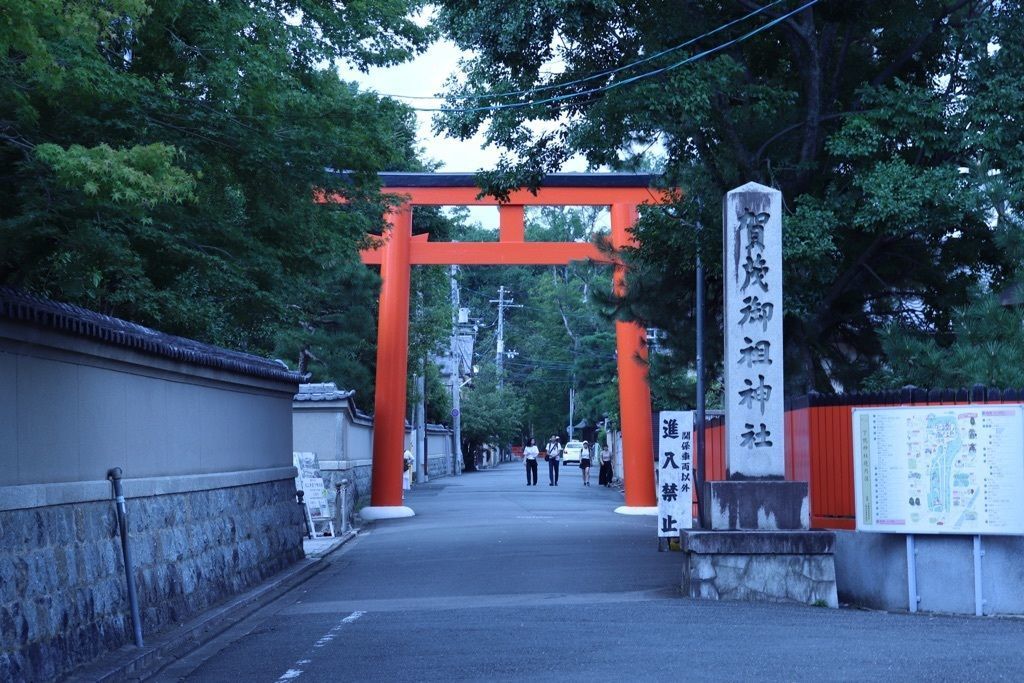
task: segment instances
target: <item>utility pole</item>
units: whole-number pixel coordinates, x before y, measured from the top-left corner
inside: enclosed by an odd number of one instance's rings
[[[490,300],[490,303],[498,304],[497,336],[496,345],[496,355],[495,360],[497,375],[498,386],[499,390],[503,388],[503,373],[505,353],[504,342],[504,310],[507,308],[522,308],[522,305],[513,305],[514,298],[505,299],[506,289],[503,285],[499,287],[498,299]]]
[[[453,316],[452,336],[451,340],[450,351],[453,362],[450,376],[452,396],[452,418],[453,422],[454,458],[453,467],[455,475],[462,475],[463,459],[461,448],[461,409],[462,351],[460,341],[461,326],[463,322],[463,318],[460,306],[460,295],[457,278],[458,266],[452,264],[450,274],[451,300]]]
[[[569,440],[573,440],[574,436],[574,420],[575,398],[575,372],[573,375],[572,384],[569,390],[569,411],[568,438]]]
[[[701,206],[698,202],[698,215],[696,225],[697,244],[695,270],[695,283],[696,383],[695,448],[696,463],[695,482],[698,487],[698,495],[704,495],[703,484],[706,479],[706,446],[705,442],[706,402],[704,350],[705,275],[701,257],[702,240]],[[704,519],[704,505],[698,505],[698,528],[705,529],[708,521]]]

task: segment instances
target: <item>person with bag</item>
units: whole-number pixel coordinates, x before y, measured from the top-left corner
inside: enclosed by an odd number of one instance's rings
[[[549,440],[546,446],[546,454],[549,470],[549,486],[558,486],[559,467],[563,450],[558,436],[553,435]]]
[[[602,445],[600,451],[599,485],[610,487],[612,482],[613,474],[611,461],[612,457],[610,451],[606,445]]]
[[[525,466],[526,466],[527,482],[528,486],[537,484],[538,474],[538,467],[537,458],[539,454],[539,450],[534,439],[530,438],[527,445],[523,451]]]

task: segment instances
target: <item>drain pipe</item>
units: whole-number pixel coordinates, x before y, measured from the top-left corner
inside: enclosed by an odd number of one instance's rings
[[[126,505],[121,482],[122,476],[122,468],[116,467],[108,471],[107,477],[112,482],[116,505],[116,510],[122,547],[129,604],[133,626],[135,645],[140,648],[144,646],[141,621],[129,544]]]
[[[336,498],[335,505],[338,527],[338,535],[344,535],[347,531],[348,524],[347,503],[347,493],[348,479],[342,479],[340,483],[335,483],[336,491]]]

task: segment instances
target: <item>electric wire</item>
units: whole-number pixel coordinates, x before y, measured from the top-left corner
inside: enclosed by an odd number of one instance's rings
[[[413,111],[452,114],[464,114],[487,113],[521,109],[542,105],[559,103],[603,93],[662,74],[688,64],[692,63],[745,41],[754,36],[817,4],[820,0],[810,0],[801,6],[774,19],[759,27],[726,42],[690,56],[678,62],[595,88],[530,101],[477,107],[410,107]]]
[[[498,99],[510,97],[527,96],[555,89],[577,85],[625,71],[636,67],[685,48],[765,12],[773,7],[789,0],[775,0],[768,4],[754,10],[749,13],[684,42],[621,66],[594,73],[584,77],[560,83],[552,83],[527,89],[484,94],[467,94],[460,97],[464,99]],[[443,100],[442,96],[418,96],[383,93],[378,93],[383,97],[405,100]]]

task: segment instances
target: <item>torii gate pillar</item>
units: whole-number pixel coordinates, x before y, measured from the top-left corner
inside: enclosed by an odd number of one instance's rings
[[[408,357],[408,344],[411,264],[410,249],[412,234],[412,208],[407,204],[390,211],[385,218],[391,227],[385,232],[381,268],[382,284],[379,305],[371,494],[371,504],[360,512],[361,518],[369,520],[414,516],[414,511],[402,503],[402,487]]]
[[[646,330],[636,323],[615,321],[620,411],[623,435],[623,476],[625,484],[625,505],[615,509],[618,513],[648,515],[657,514],[654,475],[652,421],[650,394],[647,372]],[[636,205],[611,204],[612,245],[617,249],[637,244],[628,231],[638,219]],[[614,267],[614,291],[618,296],[625,292],[625,269],[621,264]]]

